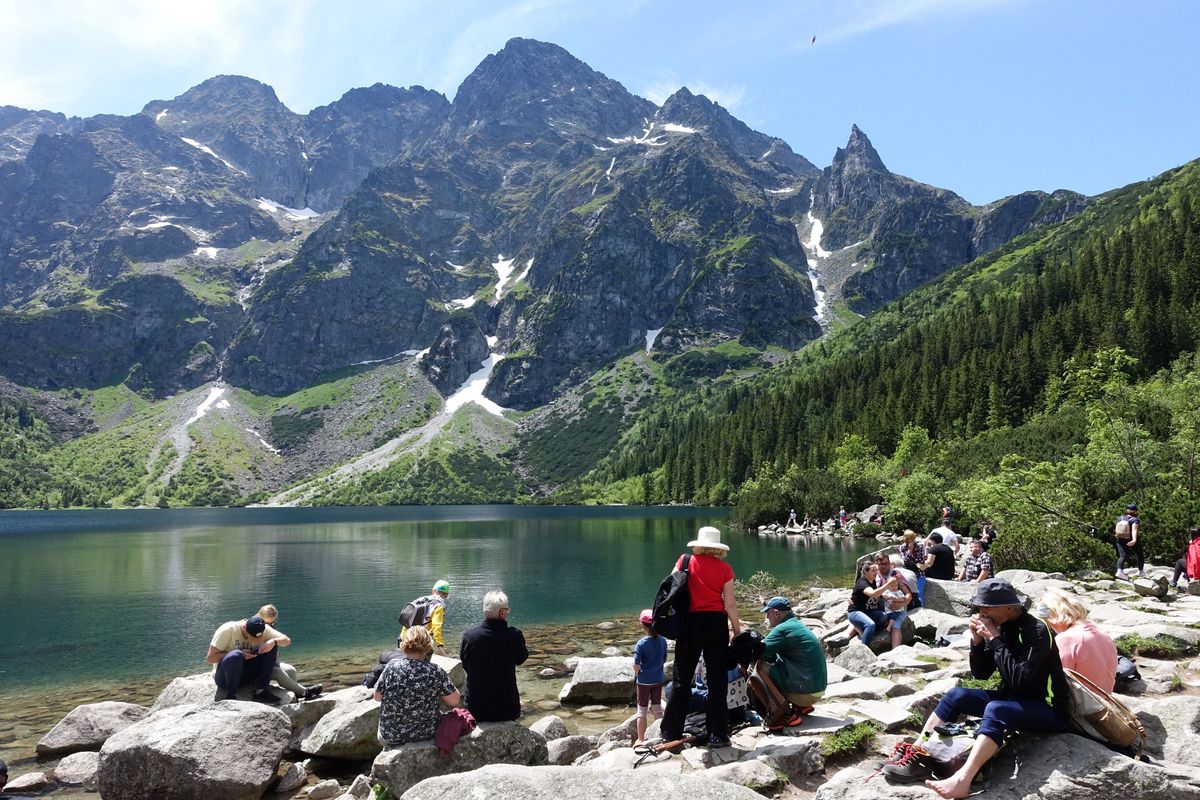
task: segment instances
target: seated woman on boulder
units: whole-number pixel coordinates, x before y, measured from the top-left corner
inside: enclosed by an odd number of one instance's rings
[[[297,701],[311,700],[320,695],[323,688],[321,684],[313,684],[307,687],[299,683],[297,669],[289,663],[277,662],[273,670],[272,679],[280,686],[293,693]],[[268,604],[261,607],[257,613],[273,630],[278,620],[278,609],[272,604]],[[291,638],[285,634],[277,632],[275,639],[277,647],[288,647],[292,642]]]
[[[879,568],[875,562],[868,562],[863,565],[861,573],[852,591],[850,606],[848,610],[848,620],[859,634],[863,644],[868,646],[878,627],[888,625],[890,617],[883,608],[883,596],[886,591],[895,591],[898,587],[899,579],[890,576],[880,586],[875,586]],[[896,625],[893,642],[898,643],[900,628]]]
[[[440,702],[452,707],[459,705],[460,695],[444,670],[425,659],[433,651],[433,642],[429,633],[423,626],[407,628],[401,638],[400,648],[404,657],[393,659],[387,663],[375,687],[374,699],[381,702],[378,736],[385,747],[392,747],[411,742],[433,738],[441,715]]]
[[[1105,691],[1111,693],[1114,689],[1118,655],[1113,639],[1087,619],[1088,609],[1078,600],[1057,589],[1050,589],[1043,594],[1035,608],[1036,613],[1049,625],[1054,632],[1062,666],[1080,673]]]

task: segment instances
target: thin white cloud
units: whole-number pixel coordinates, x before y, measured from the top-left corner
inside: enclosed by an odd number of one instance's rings
[[[960,15],[977,14],[1001,7],[1018,5],[1023,0],[854,0],[837,4],[836,9],[826,21],[828,27],[817,34],[819,43],[849,39],[881,29],[899,25]]]

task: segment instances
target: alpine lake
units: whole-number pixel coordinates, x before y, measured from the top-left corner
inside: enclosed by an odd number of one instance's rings
[[[727,509],[684,507],[430,506],[425,507],[283,508],[0,512],[0,756],[12,766],[32,763],[36,741],[78,704],[116,699],[149,705],[172,677],[203,672],[208,641],[220,623],[250,615],[267,602],[279,607],[278,629],[293,638],[280,659],[297,666],[302,683],[321,683],[329,690],[356,684],[395,641],[399,608],[444,577],[452,585],[445,620],[445,646],[454,655],[463,630],[480,622],[485,592],[500,588],[510,597],[510,622],[524,631],[532,656],[518,672],[527,721],[554,710],[580,731],[597,732],[626,717],[631,709],[559,713],[556,697],[567,676],[544,679],[537,674],[548,666],[561,672],[565,657],[597,655],[610,644],[630,653],[642,629],[635,619],[700,526],[716,525],[731,548],[729,561],[740,580],[765,570],[784,583],[849,585],[856,559],[876,546],[875,542],[823,537],[749,535],[731,531]]]

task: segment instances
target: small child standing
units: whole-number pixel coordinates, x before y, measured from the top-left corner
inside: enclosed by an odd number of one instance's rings
[[[651,609],[646,609],[641,612],[639,619],[646,634],[636,644],[634,654],[634,669],[637,686],[637,737],[635,745],[640,745],[644,742],[648,714],[652,714],[655,718],[661,718],[663,714],[662,699],[662,687],[665,679],[664,668],[667,652],[667,640],[652,630],[653,615]]]

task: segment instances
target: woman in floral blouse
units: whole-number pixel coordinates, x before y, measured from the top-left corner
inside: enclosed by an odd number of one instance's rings
[[[434,648],[429,632],[423,627],[417,626],[406,629],[399,644],[404,658],[393,658],[384,669],[377,683],[374,698],[381,703],[378,737],[385,747],[394,747],[405,743],[433,738],[440,715],[440,701],[451,707],[459,705],[460,695],[444,670],[425,659]]]

